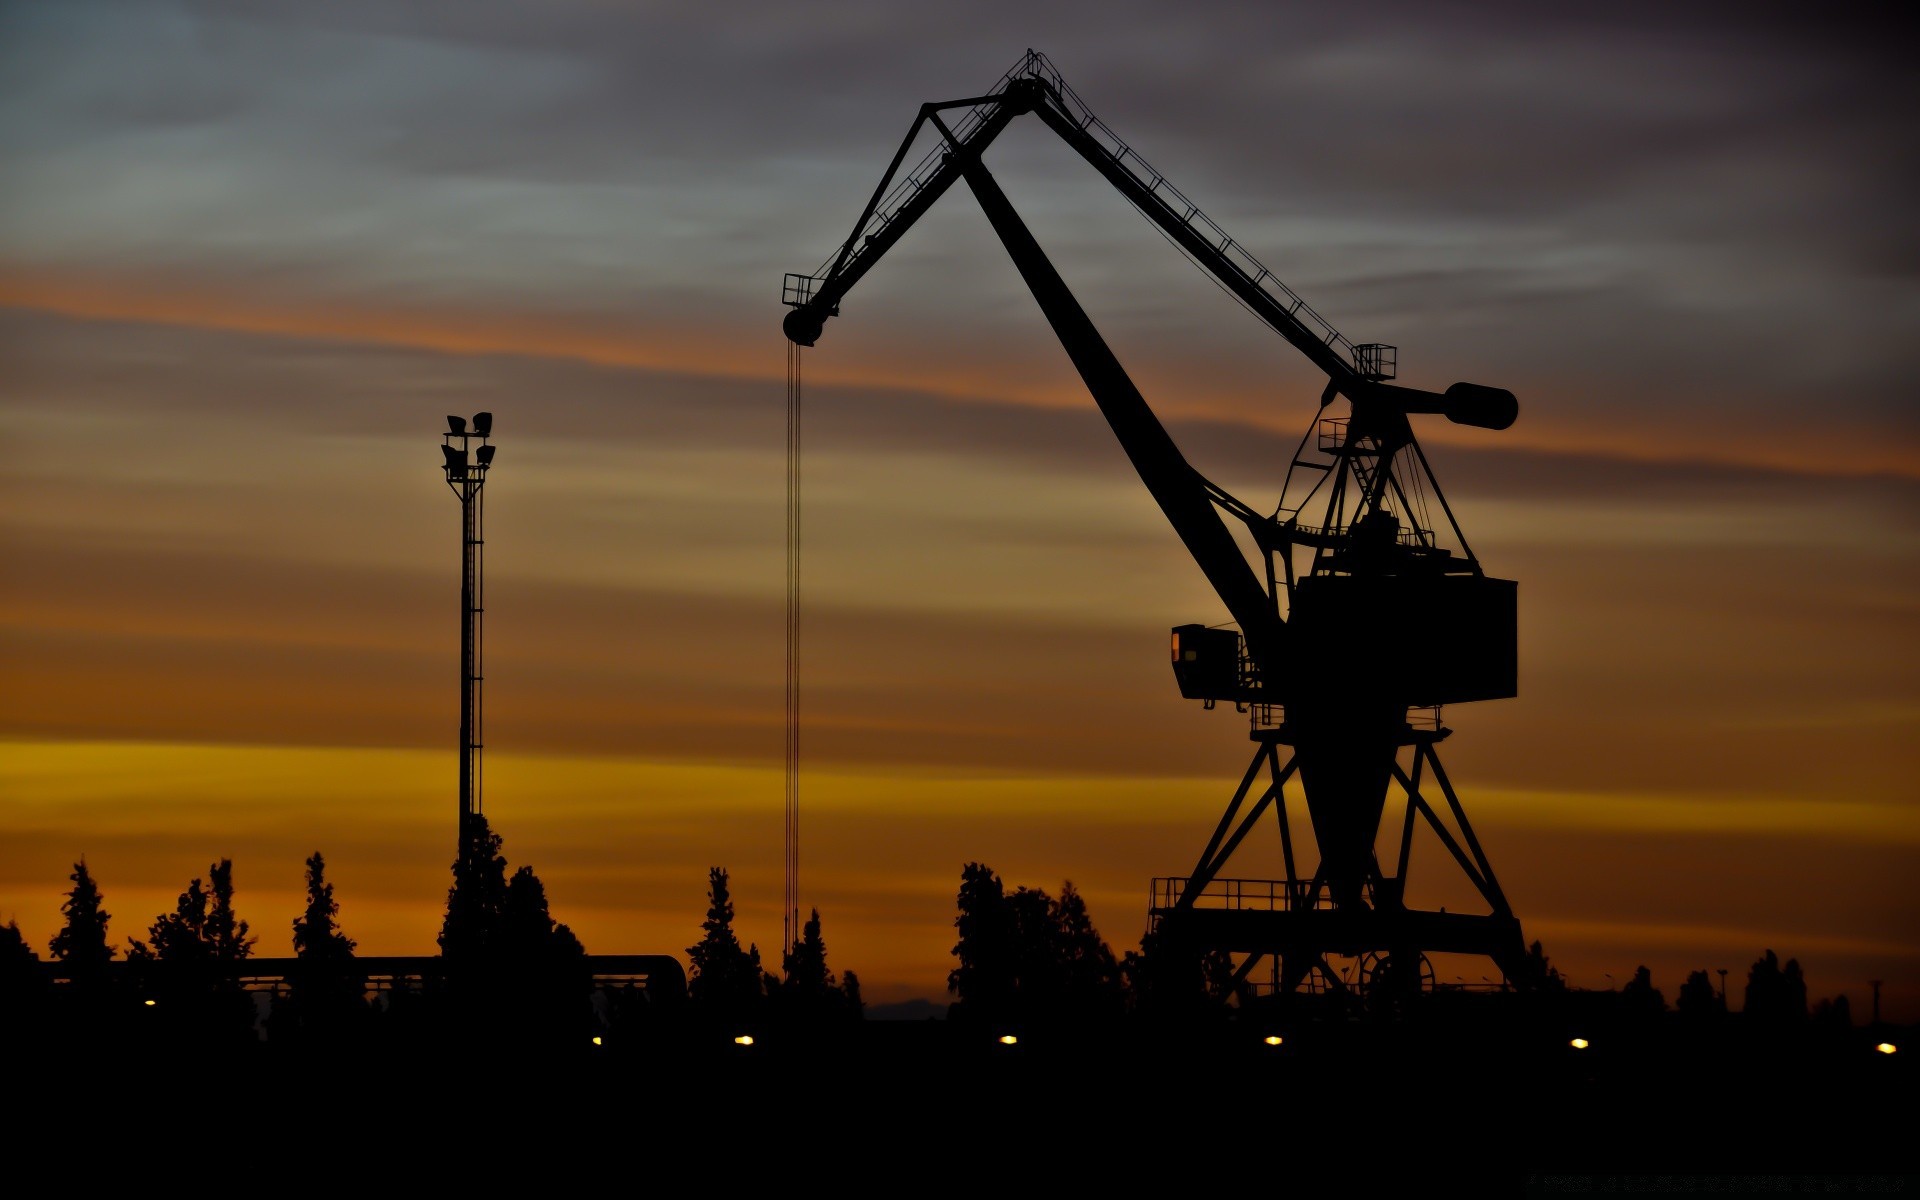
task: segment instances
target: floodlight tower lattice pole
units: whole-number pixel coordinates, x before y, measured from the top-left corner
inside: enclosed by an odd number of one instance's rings
[[[482,694],[483,545],[482,504],[484,487],[495,449],[490,443],[492,415],[484,412],[473,416],[471,427],[465,418],[448,415],[448,430],[443,436],[444,469],[448,485],[462,503],[461,662],[461,698],[459,742],[457,854],[464,858],[469,847],[468,831],[473,819],[481,814]]]

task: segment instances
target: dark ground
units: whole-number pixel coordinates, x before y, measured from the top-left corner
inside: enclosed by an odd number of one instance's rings
[[[25,1045],[10,1056],[11,1157],[69,1162],[94,1182],[207,1184],[231,1170],[250,1187],[395,1191],[472,1185],[490,1194],[592,1189],[934,1195],[966,1193],[1282,1193],[1334,1186],[1357,1196],[1641,1193],[1671,1195],[1916,1194],[1914,1044],[1889,1057],[1871,1049],[1877,1039],[1908,1040],[1905,1031],[1753,1031],[1726,1021],[1702,1027],[1671,1018],[1581,1032],[1504,1013],[1478,1020],[1402,1024],[1217,1021],[1175,1029],[1147,1024],[1022,1030],[1011,1047],[993,1030],[940,1021],[860,1023],[804,1034],[760,1028],[751,1047],[733,1044],[734,1029],[665,1023],[620,1039],[507,1049],[479,1035],[457,1044],[295,1050],[257,1045],[215,1056],[174,1047]]]

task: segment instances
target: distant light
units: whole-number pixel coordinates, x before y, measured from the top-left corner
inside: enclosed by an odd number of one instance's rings
[[[1891,1055],[1897,1052],[1898,1047],[1894,1044],[1889,1042],[1882,1042],[1875,1046],[1876,1051],[1885,1055]]]
[[[1011,1046],[1018,1043],[1018,1037],[1012,1034],[1001,1035],[997,1040],[1001,1044]]]
[[[1589,1048],[1590,1042],[1586,1039],[1577,1037],[1572,1039],[1569,1044],[1573,1048],[1577,1050],[1583,1050]]]
[[[488,412],[480,412],[473,417],[473,429],[476,434],[483,438],[490,436],[492,420],[492,414]]]
[[[741,1035],[733,1038],[735,1045],[746,1046],[752,1046],[756,1040],[750,1035]]]
[[[465,418],[455,415],[447,415],[449,430],[452,435],[464,435],[468,429]]]
[[[486,445],[479,448],[476,453],[478,464],[484,467],[490,465],[497,448],[491,445]]]
[[[1277,1046],[1282,1045],[1284,1040],[1281,1036],[1275,1035],[1269,1035],[1263,1039],[1264,1043],[1269,1046]]]
[[[593,1045],[598,1046],[603,1045],[603,1040],[601,1036],[593,1036],[591,1040]]]
[[[147,999],[143,1002],[145,1006],[152,1007],[156,1005],[156,1001],[153,999]],[[1891,1048],[1889,1047],[1886,1052],[1891,1052]]]

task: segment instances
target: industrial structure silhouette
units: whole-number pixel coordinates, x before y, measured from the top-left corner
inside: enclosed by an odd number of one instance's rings
[[[852,289],[956,181],[970,188],[1135,469],[1239,628],[1183,625],[1172,630],[1172,665],[1182,696],[1248,713],[1255,755],[1191,872],[1152,881],[1152,930],[1165,952],[1235,954],[1234,983],[1280,992],[1323,991],[1345,1002],[1396,1003],[1434,979],[1427,952],[1484,954],[1513,982],[1524,974],[1521,928],[1437,754],[1443,706],[1516,694],[1516,584],[1484,573],[1414,436],[1409,414],[1437,414],[1461,425],[1504,430],[1517,418],[1517,400],[1504,389],[1458,382],[1441,394],[1397,385],[1394,346],[1351,343],[1097,118],[1043,54],[1030,50],[987,94],[923,106],[845,242],[818,272],[785,276],[785,334],[797,346],[813,346]],[[1035,114],[1198,266],[1327,377],[1319,414],[1345,398],[1346,415],[1316,415],[1288,466],[1278,507],[1265,513],[1236,498],[1188,463],[982,162],[982,154],[1015,118]],[[1482,915],[1410,908],[1406,889],[1417,817],[1431,830],[1488,907]],[[1232,856],[1270,808],[1275,813],[1286,878],[1254,881],[1224,875]],[[1397,857],[1389,870],[1375,852],[1390,785],[1403,794]],[[1297,777],[1317,864],[1299,855],[1286,789]],[[939,141],[910,171],[901,168],[923,128],[936,129]],[[1240,523],[1258,551],[1258,569],[1237,544],[1227,519]],[[799,385],[799,356],[789,352],[790,429]],[[1328,963],[1330,954],[1357,960],[1344,972]]]

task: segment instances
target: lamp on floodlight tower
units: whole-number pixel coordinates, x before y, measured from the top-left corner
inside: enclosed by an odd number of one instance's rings
[[[458,415],[447,416],[448,430],[443,436],[444,473],[450,487],[461,500],[463,513],[461,605],[461,697],[459,743],[459,797],[458,854],[464,857],[468,844],[467,832],[470,821],[481,813],[481,726],[482,516],[481,497],[496,448],[490,444],[492,413],[481,412],[468,421]]]

